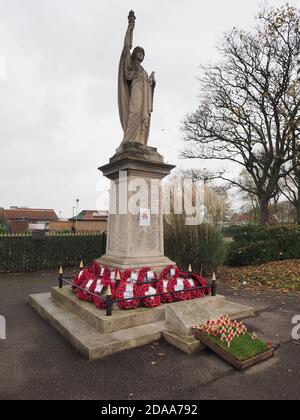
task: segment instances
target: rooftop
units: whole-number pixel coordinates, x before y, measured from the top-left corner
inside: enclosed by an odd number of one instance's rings
[[[9,209],[5,209],[4,212],[4,217],[9,220],[22,220],[39,221],[43,221],[58,220],[58,218],[54,210],[52,209],[35,209],[19,207],[12,207]]]
[[[74,220],[81,221],[79,220],[90,221],[100,221],[107,220],[108,216],[108,211],[104,210],[82,210],[78,215],[73,217],[68,220],[72,221],[76,221]]]

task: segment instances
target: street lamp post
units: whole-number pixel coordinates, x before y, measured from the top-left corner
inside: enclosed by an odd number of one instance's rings
[[[78,211],[79,201],[81,200],[77,199],[76,200],[76,220],[75,224],[76,228],[76,233],[78,229]]]

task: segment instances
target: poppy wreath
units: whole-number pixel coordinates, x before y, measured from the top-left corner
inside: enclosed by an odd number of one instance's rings
[[[145,296],[145,297],[142,301],[143,305],[148,308],[152,308],[160,306],[162,301],[161,296],[152,296],[151,298],[151,295],[157,294],[158,292],[154,285],[150,283],[141,286],[141,288],[140,292],[142,293],[141,296]],[[150,293],[150,297],[148,297],[148,296]]]
[[[169,280],[170,278],[170,271],[173,269],[175,269],[175,277],[180,277],[181,273],[178,267],[173,265],[168,265],[170,266],[165,267],[162,272],[160,278],[160,280]]]
[[[173,294],[173,290],[175,282],[176,284],[176,279],[175,277],[173,278],[168,280],[168,279],[163,280],[163,279],[158,282],[156,287],[157,293],[161,295],[161,301],[164,303],[170,303],[174,301]]]
[[[89,292],[93,293],[96,286],[96,279],[100,277],[101,275],[101,269],[100,265],[96,262],[94,261],[88,268],[86,274],[85,272],[84,280],[81,282],[80,287],[87,290],[84,291],[80,289],[77,289],[76,292],[78,299],[90,302],[93,302],[93,296],[88,293]],[[90,281],[92,281],[93,279],[93,282],[89,285],[88,289],[87,287]]]
[[[148,284],[153,284],[157,283],[158,280],[157,275],[150,267],[145,267],[141,269],[140,269],[137,282],[139,284],[145,284],[145,282]],[[154,273],[154,277],[153,278],[149,280],[147,276],[148,272],[152,272]]]
[[[90,275],[86,275],[85,279],[80,286],[81,288],[85,289],[84,291],[80,289],[78,289],[76,290],[76,294],[77,298],[84,301],[93,302],[93,296],[88,293],[89,292],[93,292],[92,287],[95,283],[96,285],[96,278],[94,274],[88,274]]]
[[[127,270],[126,270],[122,272],[120,272],[121,282],[129,281],[127,280],[130,279],[131,275],[134,270],[129,269]]]
[[[141,286],[136,285],[129,281],[124,281],[126,282],[121,282],[117,288],[116,293],[116,298],[117,300],[121,300],[125,298],[126,289],[127,285],[132,285],[133,287],[133,297],[131,300],[127,300],[119,302],[118,303],[119,308],[122,309],[128,310],[132,309],[136,309],[139,305],[140,304],[140,300],[139,299],[135,299],[134,297],[138,297],[142,295]]]
[[[174,285],[176,282],[176,278],[181,276],[180,270],[177,267],[173,265],[168,265],[162,272],[160,278],[160,280],[157,285],[157,293],[161,294],[161,299],[163,303],[170,303],[174,301],[173,293],[174,289]],[[175,271],[175,275],[171,279],[170,272],[173,268]]]
[[[116,291],[116,282],[111,280],[111,271],[107,268],[105,268],[104,275],[100,280],[100,284],[103,286],[103,290],[107,289],[109,285],[110,286],[112,294],[112,299],[115,299]],[[106,303],[101,296],[102,291],[100,294],[99,292],[99,297],[93,296],[93,301],[96,307],[100,309],[105,309],[106,307]],[[98,294],[96,291],[97,281],[95,281],[91,287],[93,288],[93,293]]]
[[[199,297],[203,297],[211,294],[211,289],[208,287],[207,283],[203,277],[197,274],[193,274],[192,277],[198,282],[199,286],[203,286],[207,288],[203,289],[198,289],[202,292],[202,296]]]
[[[207,286],[207,285],[204,279],[200,276],[196,274],[186,273],[182,273],[182,275],[186,278],[189,283],[191,288],[203,286]],[[195,290],[191,290],[191,299],[196,298],[201,298],[208,294],[206,289],[197,289]]]
[[[176,288],[178,280],[181,280],[183,285],[183,288],[186,289],[191,289],[191,285],[187,279],[182,278],[178,277],[180,278],[176,278],[174,282],[170,286],[170,288],[173,293],[173,297],[175,301],[183,301],[192,299],[192,291],[187,290],[183,291],[176,291]]]
[[[88,279],[90,279],[96,277],[100,277],[101,271],[101,267],[95,260],[90,266],[83,270],[77,275],[73,281],[73,284],[72,289],[76,291],[78,290],[76,286],[82,287],[83,283]]]
[[[89,274],[90,274],[96,277],[100,277],[101,275],[101,266],[95,261],[91,263],[91,264],[88,268],[88,270]]]
[[[81,283],[82,284],[85,279],[86,281],[86,277],[88,274],[88,269],[84,269],[79,272],[75,278],[72,283],[72,289],[73,289],[75,293],[77,289],[76,285],[77,286],[81,287]]]
[[[141,285],[139,282],[139,274],[136,270],[128,269],[121,273],[121,280],[120,284],[124,282],[130,282],[134,284],[136,286],[135,290],[138,291],[137,287],[141,287]],[[132,280],[131,278],[133,274],[133,273],[137,274],[137,278],[136,281]],[[135,294],[135,296],[142,296],[139,294]],[[142,293],[142,288],[141,291]],[[141,276],[140,278],[142,278]]]
[[[111,270],[107,269],[108,270],[106,274],[105,272],[105,277],[108,277],[110,281],[110,285],[112,290],[116,290],[117,286],[117,285],[121,280],[122,272],[119,270],[115,269],[110,271]],[[118,271],[120,275],[120,280],[117,280],[117,275]]]
[[[127,290],[128,286],[132,286],[133,290],[133,298],[132,299],[119,302],[118,303],[119,308],[122,309],[128,310],[132,309],[136,309],[140,304],[140,299],[135,299],[134,297],[138,297],[143,296],[143,290],[142,285],[136,284],[138,283],[134,283],[130,280],[131,274],[132,274],[134,270],[125,270],[125,271],[121,273],[121,281],[118,287],[117,288],[115,296],[116,296],[116,300],[121,300],[125,298],[125,294]]]
[[[145,296],[145,297],[142,301],[143,305],[150,308],[152,307],[156,307],[161,305],[161,297],[159,296],[147,297],[147,294],[157,294],[156,285],[158,280],[157,277],[156,273],[150,268],[152,267],[143,267],[139,272],[138,277],[137,284],[141,285],[140,291],[141,295],[139,296]],[[153,276],[152,280],[148,278],[148,272],[152,272],[154,276]]]

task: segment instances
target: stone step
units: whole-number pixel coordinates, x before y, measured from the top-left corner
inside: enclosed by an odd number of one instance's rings
[[[215,297],[209,296],[203,299],[198,299],[174,303],[166,306],[166,313],[165,317],[166,321],[167,331],[172,332],[180,336],[188,337],[193,335],[193,327],[198,326],[204,323],[208,320],[213,320],[217,319],[222,315],[228,315],[233,320],[239,320],[255,316],[253,308],[242,305],[232,302],[226,300],[224,296],[219,295]]]
[[[47,321],[54,327],[75,347],[80,351],[80,353],[90,361],[96,360],[118,352],[152,343],[162,338],[162,333],[165,329],[165,321],[160,321],[144,325],[109,333],[101,333],[83,319],[53,298],[50,293],[30,295],[29,299],[30,305]]]
[[[100,310],[92,303],[79,300],[70,287],[65,287],[61,289],[57,288],[53,288],[51,293],[52,298],[89,324],[97,330],[103,333],[109,333],[121,330],[162,321],[165,319],[165,310],[163,306],[156,308],[139,308],[133,311],[120,310],[115,304],[112,316],[108,317],[107,318],[105,310]]]
[[[164,331],[163,333],[163,337],[165,341],[166,341],[173,346],[186,353],[190,355],[205,349],[206,347],[197,339],[193,336],[185,336],[179,335],[173,332],[168,331]]]

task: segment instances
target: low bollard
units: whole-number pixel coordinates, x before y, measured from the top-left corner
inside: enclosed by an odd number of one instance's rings
[[[113,305],[112,294],[110,286],[108,286],[108,288],[106,298],[106,316],[112,316],[112,309]]]
[[[214,297],[216,297],[217,291],[217,284],[216,275],[214,272],[212,280],[212,284],[211,295]]]
[[[62,289],[63,287],[63,269],[64,268],[60,267],[58,281],[59,279],[59,289]]]

